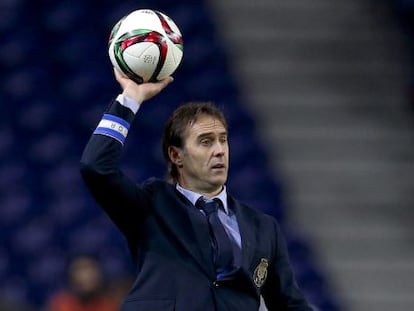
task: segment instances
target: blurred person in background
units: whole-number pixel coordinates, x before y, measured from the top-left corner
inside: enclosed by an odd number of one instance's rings
[[[285,310],[306,311],[312,310],[296,283],[290,264],[284,239],[275,219],[238,201],[227,193],[226,186],[229,154],[227,136],[227,123],[221,111],[211,103],[192,103],[181,105],[170,117],[164,129],[162,144],[164,156],[169,167],[167,180],[152,178],[141,184],[137,184],[124,175],[118,166],[129,127],[142,103],[158,94],[172,81],[171,76],[159,82],[138,84],[115,71],[115,75],[123,91],[107,109],[87,145],[81,158],[81,173],[93,196],[126,237],[131,254],[137,266],[138,271],[135,283],[125,300],[121,311],[166,311],[170,310],[187,311],[258,311],[262,296],[269,311]],[[142,152],[150,152],[143,145]]]
[[[119,304],[107,291],[104,273],[99,261],[92,256],[88,255],[78,255],[70,263],[68,269],[68,288],[61,291],[52,296],[48,302],[47,311],[114,311],[119,310]]]

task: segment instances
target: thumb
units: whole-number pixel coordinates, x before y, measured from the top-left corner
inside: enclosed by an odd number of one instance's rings
[[[169,76],[165,78],[158,83],[161,83],[162,88],[164,88],[169,84],[174,81],[174,78],[171,76]]]
[[[149,83],[144,83],[140,85],[142,88],[144,96],[143,97],[144,100],[147,100],[151,98],[159,93],[171,83],[174,79],[170,76],[164,79],[157,82]]]
[[[174,81],[173,77],[169,76],[153,84],[155,88],[154,90],[156,94],[160,92],[165,88],[171,83]]]

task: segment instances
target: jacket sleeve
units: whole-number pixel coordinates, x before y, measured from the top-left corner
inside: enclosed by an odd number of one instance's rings
[[[148,206],[144,188],[140,187],[127,177],[119,168],[119,162],[129,126],[132,122],[135,116],[133,112],[128,108],[121,105],[118,101],[114,101],[107,109],[98,125],[89,140],[82,154],[80,164],[80,169],[81,175],[90,192],[99,205],[103,208],[108,215],[121,231],[127,234],[136,226],[136,222],[145,217]],[[134,223],[129,220],[133,219]]]
[[[274,223],[276,240],[275,249],[275,257],[270,264],[268,271],[268,276],[263,288],[262,293],[266,306],[269,311],[293,310],[298,311],[311,311],[313,310],[306,300],[295,279],[293,271],[290,264],[288,252],[285,240],[276,221]]]

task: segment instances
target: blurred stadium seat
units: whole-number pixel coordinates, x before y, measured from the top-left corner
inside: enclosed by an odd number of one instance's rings
[[[26,301],[38,307],[43,306],[49,295],[63,285],[65,263],[71,254],[82,251],[93,252],[101,258],[105,267],[114,275],[132,271],[125,244],[119,233],[99,209],[85,189],[78,172],[78,162],[83,148],[102,111],[119,90],[114,80],[106,49],[107,39],[114,22],[128,12],[136,8],[136,2],[90,1],[71,0],[34,2],[21,0],[0,2],[0,31],[4,40],[0,48],[0,67],[2,71],[0,129],[0,218],[2,242],[0,250],[0,294],[16,300]],[[214,100],[223,108],[228,118],[231,133],[232,163],[230,178],[231,191],[246,196],[241,198],[284,222],[284,205],[279,177],[267,167],[265,153],[255,135],[253,120],[241,105],[236,86],[227,65],[226,54],[215,34],[214,24],[203,1],[159,1],[140,2],[141,7],[156,8],[172,16],[184,33],[184,62],[175,76],[175,85],[160,96],[156,105],[146,105],[141,108],[145,116],[130,130],[139,132],[128,145],[123,165],[127,173],[138,180],[154,175],[163,178],[164,168],[159,142],[161,131],[160,126],[172,110],[182,102],[196,100]],[[321,304],[321,310],[338,310],[330,298],[324,279],[313,265],[311,253],[305,240],[289,235],[288,239],[299,280],[316,305]]]

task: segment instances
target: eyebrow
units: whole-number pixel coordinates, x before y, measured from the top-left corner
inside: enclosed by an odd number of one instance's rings
[[[198,141],[199,140],[205,138],[211,137],[212,136],[216,134],[213,132],[208,132],[206,133],[202,133],[197,136]],[[221,132],[218,134],[220,137],[225,136],[229,135],[228,134],[226,130],[225,132]]]

